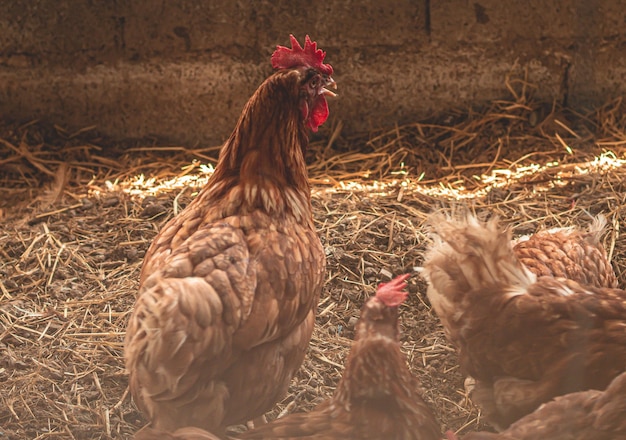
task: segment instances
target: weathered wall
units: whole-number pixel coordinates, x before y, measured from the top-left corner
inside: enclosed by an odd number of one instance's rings
[[[301,39],[308,32],[327,53],[327,59],[335,68],[340,98],[331,103],[331,117],[341,119],[349,132],[420,118],[451,107],[474,105],[506,95],[505,76],[528,71],[528,81],[537,86],[536,94],[542,98],[560,100],[577,107],[597,104],[626,91],[626,0],[555,0],[549,3],[538,0],[392,0],[388,2],[341,0],[321,2],[287,1],[184,0],[173,2],[146,0],[120,0],[105,2],[81,0],[17,0],[0,2],[0,117],[22,120],[47,119],[71,129],[95,125],[102,131],[117,137],[158,136],[175,142],[212,144],[222,141],[229,133],[243,105],[258,84],[271,72],[269,57],[276,44],[287,44],[289,32]]]

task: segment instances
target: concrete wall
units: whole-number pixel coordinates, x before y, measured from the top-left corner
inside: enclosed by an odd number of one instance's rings
[[[216,144],[228,136],[245,101],[270,71],[269,57],[276,44],[287,44],[289,32],[301,39],[308,32],[327,53],[327,60],[335,68],[340,97],[331,104],[331,118],[342,119],[348,133],[416,119],[453,107],[464,107],[506,96],[505,75],[528,73],[528,81],[537,85],[536,95],[543,99],[555,99],[576,107],[601,103],[626,91],[626,0],[504,0],[391,0],[386,2],[365,0],[302,1],[162,0],[14,0],[0,2],[0,117],[19,120],[46,119],[72,130],[95,124],[103,132],[119,138],[153,136],[187,144]]]

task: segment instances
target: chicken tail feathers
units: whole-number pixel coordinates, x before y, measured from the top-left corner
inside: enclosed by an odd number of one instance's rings
[[[588,234],[586,239],[588,243],[593,245],[597,245],[601,242],[602,238],[606,232],[608,222],[605,216],[600,214],[593,218],[593,221],[589,225],[588,230]]]
[[[433,243],[426,255],[422,272],[430,284],[427,295],[437,311],[437,303],[446,302],[457,303],[470,291],[487,289],[496,287],[514,295],[523,293],[528,286],[535,282],[536,278],[516,257],[511,246],[511,232],[501,227],[496,216],[487,221],[480,221],[475,215],[467,213],[459,216],[444,215],[439,213],[432,216],[430,222],[433,229]]]

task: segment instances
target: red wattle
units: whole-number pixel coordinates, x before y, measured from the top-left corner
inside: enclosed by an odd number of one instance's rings
[[[320,96],[317,101],[310,114],[310,117],[308,123],[309,126],[313,132],[317,132],[319,127],[327,120],[329,113],[327,102],[324,96]]]

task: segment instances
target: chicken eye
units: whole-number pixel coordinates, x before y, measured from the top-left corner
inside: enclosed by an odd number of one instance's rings
[[[318,78],[312,78],[309,83],[309,87],[312,89],[317,89],[319,81]]]

